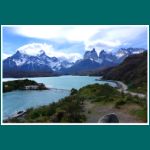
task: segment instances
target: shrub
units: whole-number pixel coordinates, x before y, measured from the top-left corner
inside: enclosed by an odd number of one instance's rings
[[[125,102],[127,101],[122,100],[118,100],[115,104],[115,108],[118,108],[119,110],[120,106],[121,106],[127,103]]]
[[[72,87],[70,95],[72,95],[77,94],[78,90],[77,90],[73,88]]]

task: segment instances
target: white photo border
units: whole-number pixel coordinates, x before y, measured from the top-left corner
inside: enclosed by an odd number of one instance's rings
[[[110,123],[112,124],[108,123],[4,123],[3,120],[3,89],[2,91],[3,85],[2,87],[3,83],[3,67],[2,63],[3,59],[2,60],[3,55],[2,50],[3,52],[3,27],[9,26],[7,27],[13,26],[11,27],[18,26],[24,26],[22,25],[1,25],[1,125],[97,125],[95,126],[100,125],[100,126],[107,125],[111,125],[109,126],[114,125],[149,125],[149,25],[107,25],[110,26],[146,26],[147,28],[147,122],[145,123]],[[101,26],[100,24],[98,25],[92,25],[95,26]],[[62,25],[65,26],[72,26],[70,25]],[[49,26],[51,25],[47,25],[45,26]],[[55,26],[59,26],[61,25],[57,25]],[[28,26],[27,24],[26,26]],[[77,24],[76,26],[78,26]]]

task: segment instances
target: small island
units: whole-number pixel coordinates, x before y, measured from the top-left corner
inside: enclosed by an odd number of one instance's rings
[[[42,83],[38,83],[32,80],[26,79],[22,80],[18,80],[3,82],[3,92],[10,92],[16,90],[47,90],[48,88]]]

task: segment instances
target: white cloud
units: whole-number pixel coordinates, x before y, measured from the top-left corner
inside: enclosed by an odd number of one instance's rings
[[[119,47],[130,46],[134,45],[135,41],[137,44],[137,39],[139,38],[142,33],[146,32],[148,27],[144,25],[18,25],[16,26],[9,26],[12,30],[13,33],[21,35],[28,38],[33,38],[45,40],[51,40],[56,41],[60,45],[64,43],[62,42],[68,41],[72,42],[72,41],[84,43],[85,47],[84,51],[85,50],[88,50],[93,48],[94,46],[98,52],[99,51],[103,49],[107,50],[111,50],[116,49]],[[56,52],[52,46],[43,44],[42,47],[44,46],[45,49],[50,49],[51,53],[55,53],[55,54],[67,57],[66,53],[60,52]],[[34,44],[34,48],[38,49]],[[71,49],[70,47],[70,51],[74,51]],[[29,48],[32,49],[32,47]],[[80,54],[75,54],[78,55]]]
[[[73,41],[82,41],[87,40],[93,36],[95,34],[96,34],[99,29],[107,28],[103,26],[87,25],[23,25],[21,26],[12,26],[13,32],[17,33],[18,34],[28,37],[44,39],[65,39]]]
[[[144,25],[17,25],[15,26],[10,26],[15,33],[20,34],[24,36],[38,38],[45,39],[62,38],[69,39],[77,41],[83,41],[91,38],[92,36],[101,31],[105,31],[109,37],[109,38],[120,37],[125,37],[133,34],[134,32],[134,36],[135,36],[148,27]],[[122,34],[117,34],[119,33],[124,33]]]
[[[3,60],[9,57],[10,56],[12,55],[10,54],[3,53],[2,56],[2,58]]]
[[[86,49],[92,49],[94,47],[98,52],[102,50],[103,49],[105,49],[109,51],[110,50],[111,50],[116,47],[121,46],[122,43],[118,40],[113,41],[105,40],[97,40],[93,41],[87,41],[85,45],[86,45]]]
[[[45,39],[56,38],[57,36],[62,34],[62,32],[61,34],[62,30],[60,26],[53,26],[55,25],[47,26],[44,25],[40,26],[36,26],[28,25],[30,26],[26,25],[28,26],[24,25],[26,26],[18,26],[14,28],[14,32],[15,32],[24,36],[29,37],[38,38]]]
[[[64,58],[68,60],[73,62],[81,58],[82,58],[81,54],[77,53],[67,53],[60,51],[54,49],[53,46],[45,43],[32,43],[24,45],[23,46],[18,48],[17,50],[22,51],[20,52],[30,55],[34,55],[32,56],[39,54],[41,50],[44,50],[46,54],[50,57],[54,57],[53,56],[60,58]]]
[[[104,31],[99,32],[89,40],[85,41],[85,45],[86,49],[88,49],[94,47],[99,51],[103,49],[110,50],[115,49],[119,47],[130,46],[132,43],[132,45],[140,38],[141,34],[147,31],[147,26],[110,26],[110,28],[106,28],[102,30]]]

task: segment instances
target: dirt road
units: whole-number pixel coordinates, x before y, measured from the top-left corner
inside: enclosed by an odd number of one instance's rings
[[[145,98],[147,96],[145,95],[140,93],[136,93],[134,92],[128,91],[128,86],[122,82],[120,81],[113,81],[117,84],[118,88],[118,91],[125,93],[130,94],[133,96],[137,96],[141,98]]]

